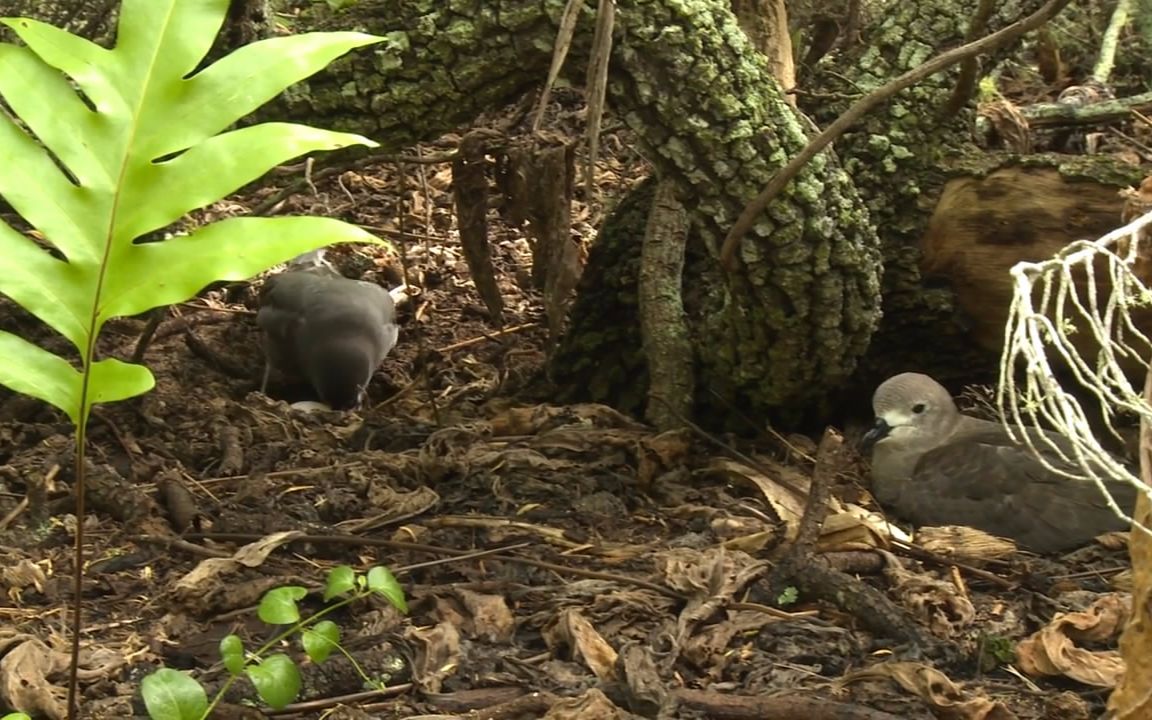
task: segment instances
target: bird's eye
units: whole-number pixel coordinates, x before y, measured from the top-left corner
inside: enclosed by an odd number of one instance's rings
[[[916,403],[912,408],[913,413],[920,414],[924,412],[926,408],[926,405],[922,403]]]

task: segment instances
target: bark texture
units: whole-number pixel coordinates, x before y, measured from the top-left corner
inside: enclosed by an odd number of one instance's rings
[[[0,7],[0,17],[28,17],[63,28],[74,34],[90,39],[105,47],[110,47],[120,0],[6,0]],[[16,36],[6,27],[0,27],[0,41],[17,42]]]
[[[104,47],[112,47],[121,0],[6,0],[0,7],[0,16],[29,17],[65,29],[74,34],[91,40]],[[271,14],[267,0],[230,0],[225,28],[209,57],[217,57],[222,48],[232,48],[268,36],[271,32]],[[17,38],[5,27],[0,27],[0,40],[13,43]]]
[[[1124,675],[1108,701],[1107,720],[1134,720],[1152,715],[1152,614],[1152,536],[1134,527],[1130,532],[1129,549],[1133,570],[1132,597],[1128,620],[1119,643],[1125,666]],[[1140,429],[1139,458],[1141,481],[1147,486],[1152,486],[1152,426],[1147,418],[1142,418]],[[1133,519],[1144,528],[1152,527],[1152,504],[1145,493],[1138,493]],[[1144,399],[1145,405],[1152,405],[1152,372],[1145,377]]]
[[[1094,178],[1077,178],[1058,168],[1058,158],[1051,157],[1051,166],[1044,166],[1036,155],[1029,166],[1008,166],[982,176],[954,178],[945,185],[920,244],[920,268],[926,277],[946,278],[969,338],[989,354],[998,354],[1002,348],[1009,304],[1015,291],[1009,269],[1017,263],[1051,257],[1075,240],[1098,237],[1120,225],[1124,201],[1118,191],[1130,182],[1104,175],[1109,163],[1101,163]],[[1099,351],[1091,332],[1085,327],[1071,336],[1085,358]],[[1150,314],[1146,309],[1134,308],[1130,312],[1137,325],[1150,328]],[[1101,298],[1111,293],[1107,274],[1100,272],[1094,280]],[[1129,368],[1135,383],[1142,377],[1144,365],[1133,362]],[[1081,284],[1084,278],[1074,275]]]
[[[641,255],[642,265],[639,280],[639,304],[641,332],[646,360],[650,370],[649,397],[645,413],[646,419],[662,431],[684,426],[684,419],[692,416],[694,382],[692,361],[694,353],[683,311],[683,269],[688,232],[687,213],[677,199],[671,182],[657,185],[646,228]]]
[[[551,371],[559,386],[557,395],[558,401],[590,400],[610,404],[622,411],[637,417],[643,417],[649,383],[649,368],[644,351],[639,318],[639,281],[641,265],[640,239],[655,197],[656,180],[649,177],[624,197],[604,222],[589,255],[571,311],[572,327],[557,350]],[[684,286],[681,295],[686,304],[688,294],[696,294],[692,287]],[[687,251],[691,254],[693,241],[690,237]]]
[[[642,139],[661,176],[675,182],[703,242],[698,261],[689,266],[685,304],[700,353],[701,376],[728,400],[755,412],[819,399],[825,386],[842,382],[853,371],[878,320],[879,258],[874,230],[848,178],[827,153],[817,158],[765,215],[742,248],[743,271],[727,277],[715,263],[717,244],[745,205],[790,155],[806,144],[806,130],[790,106],[784,102],[762,59],[749,51],[748,41],[724,6],[705,2],[684,3],[682,13],[658,13],[643,23],[630,24],[619,51],[620,62],[612,89],[613,105]]]
[[[927,278],[922,271],[922,246],[931,212],[949,178],[987,174],[1016,158],[986,153],[973,143],[974,105],[970,102],[958,112],[947,111],[960,71],[957,66],[900,93],[835,143],[837,151],[867,205],[881,237],[884,269],[883,288],[884,319],[873,339],[873,347],[853,382],[862,401],[885,376],[912,369],[934,374],[946,384],[991,377],[998,360],[997,353],[973,343],[968,335],[970,320],[956,303],[952,278],[940,273]],[[800,98],[801,107],[824,126],[844,111],[859,92],[866,92],[919,65],[943,49],[962,44],[975,9],[972,4],[953,1],[937,3],[899,3],[863,23],[859,41],[844,48],[842,56],[825,58],[812,72]],[[1043,3],[1039,0],[1013,0],[996,4],[986,30],[991,33],[1033,12]],[[984,58],[983,67],[986,72],[999,58]]]
[[[741,27],[755,49],[767,58],[771,72],[781,88],[786,91],[792,90],[796,84],[796,75],[792,40],[789,33],[787,8],[784,0],[730,0],[731,7]],[[790,104],[795,104],[793,95],[785,95]]]

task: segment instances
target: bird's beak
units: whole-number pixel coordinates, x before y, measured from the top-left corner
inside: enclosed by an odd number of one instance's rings
[[[888,435],[892,428],[883,418],[877,418],[873,426],[862,438],[860,442],[860,448],[862,452],[867,452],[878,442]]]

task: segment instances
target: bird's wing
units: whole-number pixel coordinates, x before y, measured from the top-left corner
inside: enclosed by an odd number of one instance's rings
[[[334,281],[329,279],[305,281],[308,285],[300,300],[306,308],[310,319],[316,322],[338,322],[352,325],[361,324],[375,326],[392,323],[394,316],[394,304],[388,292],[381,287],[369,282],[341,278]]]
[[[380,361],[394,348],[398,341],[399,337],[399,327],[393,323],[385,327],[382,339],[382,343],[380,349]]]
[[[290,304],[282,304],[274,301],[270,302],[266,300],[262,303],[257,315],[257,323],[262,330],[275,340],[281,342],[290,342],[294,337],[304,318],[303,310]]]
[[[378,322],[385,325],[395,325],[395,300],[389,291],[376,284],[360,280],[358,284],[362,290],[362,294],[366,303],[371,303],[377,313]]]
[[[263,332],[263,342],[267,360],[282,371],[292,374],[299,372],[299,361],[296,350],[297,341],[304,323],[308,291],[311,284],[307,279],[302,279],[303,272],[286,272],[267,278],[260,294],[260,308],[257,314],[257,323]]]
[[[1122,521],[1114,515],[1094,483],[1069,479],[1047,470],[1026,448],[1011,444],[1004,434],[990,434],[958,438],[924,454],[916,465],[911,478],[902,492],[896,509],[914,522],[923,525],[957,524],[967,525],[1016,540],[1025,547],[1044,552],[1082,544],[1100,533],[1124,527]],[[1128,511],[1134,504],[1134,488],[1117,482],[1111,489],[1118,503]]]

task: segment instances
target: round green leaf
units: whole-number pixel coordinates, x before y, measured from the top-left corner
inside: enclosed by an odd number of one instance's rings
[[[242,673],[245,665],[244,649],[242,640],[236,634],[229,634],[220,641],[219,649],[222,661],[227,670],[233,675],[238,675]]]
[[[351,567],[344,565],[333,568],[328,575],[323,597],[325,602],[342,595],[354,591],[356,587],[355,580],[355,574]]]
[[[385,598],[395,607],[406,614],[408,610],[402,588],[394,576],[385,566],[374,566],[367,574],[367,583],[369,590]]]
[[[261,699],[272,708],[281,709],[295,700],[300,690],[302,682],[298,667],[290,658],[282,654],[277,654],[268,657],[257,665],[249,666],[246,671]]]
[[[318,664],[324,662],[332,652],[337,649],[340,638],[340,631],[338,626],[331,621],[325,620],[317,623],[312,627],[302,631],[302,644],[305,651],[311,660]]]
[[[292,624],[298,622],[301,617],[296,603],[307,595],[307,589],[300,586],[284,586],[267,591],[262,598],[258,608],[258,616],[263,622],[274,625]]]
[[[141,685],[141,691],[149,717],[153,720],[200,720],[208,710],[208,699],[203,687],[189,675],[183,672],[168,668],[163,668],[143,678]]]

